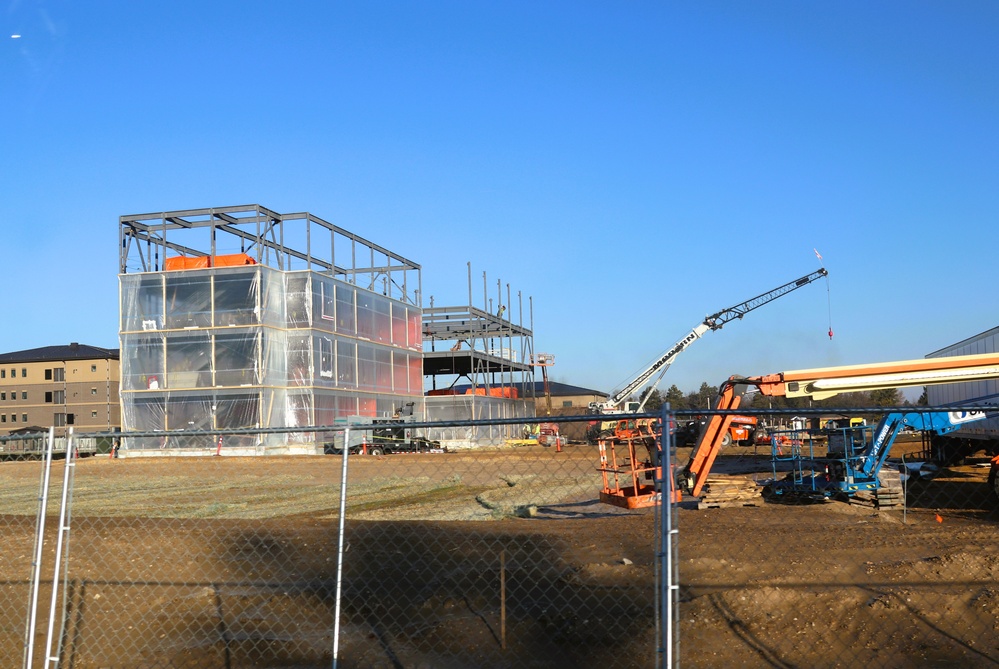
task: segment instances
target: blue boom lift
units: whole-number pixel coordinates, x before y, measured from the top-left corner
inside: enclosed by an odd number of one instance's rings
[[[986,413],[979,411],[894,412],[884,415],[875,428],[860,426],[822,430],[826,443],[826,454],[817,456],[811,446],[814,442],[806,435],[793,434],[780,445],[775,434],[772,449],[774,480],[764,491],[764,495],[842,495],[851,496],[864,491],[876,491],[881,483],[881,472],[892,446],[904,427],[940,435],[959,429],[967,423],[986,418]],[[805,444],[809,445],[809,453],[804,453]]]

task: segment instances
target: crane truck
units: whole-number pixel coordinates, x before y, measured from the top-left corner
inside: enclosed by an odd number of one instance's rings
[[[641,413],[653,390],[657,386],[670,366],[681,353],[710,330],[718,330],[731,321],[743,318],[746,314],[783,296],[828,275],[827,269],[820,269],[738,304],[709,315],[657,359],[644,369],[622,388],[613,394],[605,402],[593,402],[589,404],[589,412],[595,414],[618,413]],[[737,421],[730,426],[730,439],[742,442],[750,441],[756,430],[756,420],[751,417],[743,417],[743,421]],[[616,432],[621,423],[605,422],[597,424],[597,436],[621,435]],[[658,375],[641,401],[627,401],[630,396],[645,385],[651,378]]]
[[[597,438],[600,455],[600,468],[604,484],[599,498],[605,503],[632,508],[658,504],[659,495],[649,483],[657,469],[655,442],[661,427],[653,417],[598,422]],[[716,330],[762,306],[828,275],[827,269],[820,269],[738,304],[709,315],[662,355],[606,401],[589,403],[589,412],[600,414],[625,413],[640,413],[651,394],[677,356],[710,330]],[[729,440],[750,441],[756,429],[756,419],[746,415],[734,423],[731,419],[726,427]],[[626,402],[632,393],[643,387],[655,374],[659,374],[641,402]],[[643,450],[649,455],[646,459],[638,454]],[[620,463],[617,452],[618,446],[622,452]]]
[[[765,396],[825,398],[848,392],[965,382],[999,378],[999,354],[979,354],[793,371],[747,378],[732,377],[722,384],[716,406],[719,411],[737,411],[747,387],[754,386]],[[899,431],[906,425],[935,434],[945,434],[988,416],[982,411],[938,411],[924,412],[893,412],[884,416],[868,438],[854,438],[864,427],[847,428],[840,445],[823,458],[804,457],[796,453],[789,457],[793,473],[782,481],[775,481],[771,492],[779,494],[790,492],[828,495],[840,493],[850,496],[860,491],[877,489],[879,472]],[[733,414],[720,413],[712,416],[705,426],[687,464],[676,474],[677,486],[697,498],[701,495]]]
[[[748,313],[808,284],[828,275],[827,269],[819,268],[818,270],[738,304],[709,315],[663,354],[637,375],[620,390],[612,394],[607,401],[589,403],[590,413],[636,413],[642,411],[649,397],[677,356],[710,330],[718,330],[731,321],[742,318]],[[649,391],[640,402],[626,402],[632,393],[640,389],[656,374],[659,374]]]

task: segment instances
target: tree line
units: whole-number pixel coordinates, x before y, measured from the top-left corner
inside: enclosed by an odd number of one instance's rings
[[[839,409],[902,406],[926,406],[928,402],[925,387],[918,400],[914,403],[905,398],[900,389],[891,388],[878,390],[845,393],[823,400],[814,400],[806,398],[769,397],[756,392],[747,396],[743,406],[755,409],[832,408]],[[640,400],[648,397],[644,410],[650,412],[659,411],[667,401],[673,410],[694,410],[699,409],[710,410],[715,404],[719,391],[719,387],[703,382],[698,390],[684,393],[674,383],[664,393],[655,388],[646,388],[641,394]]]

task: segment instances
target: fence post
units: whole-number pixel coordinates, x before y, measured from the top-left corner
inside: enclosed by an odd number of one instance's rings
[[[659,570],[657,574],[657,596],[659,600],[657,614],[659,624],[657,633],[658,641],[657,666],[664,669],[680,666],[676,652],[679,646],[679,585],[677,569],[678,548],[677,544],[678,532],[676,525],[679,494],[674,495],[673,466],[675,451],[675,438],[674,434],[675,416],[669,403],[664,403],[660,418],[660,437],[656,443],[660,466],[657,471],[657,485],[660,497],[658,509],[659,558]]]
[[[345,551],[345,524],[348,463],[348,456],[350,449],[350,427],[344,429],[342,456],[341,489],[340,493],[338,539],[337,562],[334,621],[332,669],[337,669],[338,661],[342,588],[343,559]]]
[[[53,575],[49,617],[46,640],[46,667],[50,662],[54,668],[58,666],[61,647],[62,632],[64,631],[66,610],[65,581],[68,566],[69,510],[73,475],[78,453],[73,428],[70,428],[67,436],[65,462],[59,521],[59,528],[53,564]],[[52,654],[53,636],[60,581],[63,586],[63,605],[59,638],[60,644],[55,655]]]
[[[54,433],[54,427],[49,428],[40,488],[38,514],[36,522],[35,546],[32,563],[30,597],[28,616],[25,632],[25,638],[23,660],[23,665],[26,669],[30,669],[33,664],[34,648],[34,630],[37,620],[37,611],[40,583],[40,574],[43,548],[46,513],[52,458],[55,440]]]

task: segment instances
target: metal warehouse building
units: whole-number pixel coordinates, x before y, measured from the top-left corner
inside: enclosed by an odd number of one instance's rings
[[[993,404],[999,401],[999,380],[988,379],[963,383],[932,385],[926,387],[928,402],[931,406],[944,406],[961,402],[981,402]],[[982,354],[999,352],[999,326],[986,331],[928,354],[928,358],[951,356]],[[954,435],[959,436],[994,438],[999,431],[999,417],[992,417],[981,421],[970,423]]]

